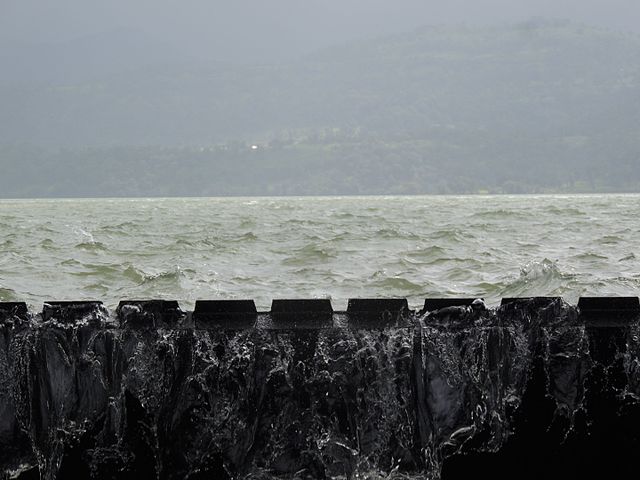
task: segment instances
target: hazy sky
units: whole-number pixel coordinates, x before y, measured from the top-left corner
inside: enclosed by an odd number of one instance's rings
[[[431,24],[498,24],[525,20],[535,17],[561,18],[621,30],[640,31],[640,2],[636,0],[372,0],[84,0],[58,0],[50,2],[30,0],[0,0],[0,41],[5,45],[17,42],[58,42],[124,27],[142,31],[167,44],[197,56],[225,60],[286,58],[354,38],[375,36]]]

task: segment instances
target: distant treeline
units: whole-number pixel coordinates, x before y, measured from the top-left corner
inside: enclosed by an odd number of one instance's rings
[[[351,133],[315,134],[291,140],[275,140],[253,144],[240,142],[207,147],[114,147],[48,150],[31,147],[0,148],[0,156],[6,166],[0,176],[0,192],[3,197],[82,196],[173,196],[405,194],[512,193],[601,192],[640,192],[640,171],[637,158],[629,158],[610,145],[583,138],[559,137],[554,141],[505,135],[498,141],[490,142],[480,133],[439,132],[427,132],[417,137],[399,135],[383,138],[378,134]]]

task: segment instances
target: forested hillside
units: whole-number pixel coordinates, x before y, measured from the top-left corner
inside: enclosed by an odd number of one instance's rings
[[[640,191],[640,39],[636,36],[619,34],[569,23],[539,21],[497,28],[452,28],[428,27],[405,34],[337,46],[288,63],[245,66],[187,60],[135,65],[121,61],[101,66],[99,79],[83,74],[81,67],[65,56],[68,66],[38,81],[21,81],[17,73],[0,81],[0,196],[299,194],[433,193],[599,191]]]

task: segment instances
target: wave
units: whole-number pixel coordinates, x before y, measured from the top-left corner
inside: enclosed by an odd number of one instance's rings
[[[237,241],[253,241],[258,240],[258,236],[251,231],[250,231],[241,235],[234,240]]]
[[[44,249],[50,250],[55,248],[55,243],[52,239],[48,238],[46,238],[39,242],[39,246]]]
[[[431,240],[436,240],[440,243],[445,243],[449,242],[454,243],[460,243],[465,242],[471,239],[476,239],[475,235],[469,231],[467,231],[457,228],[449,228],[445,229],[437,230],[427,235],[427,238]]]
[[[413,240],[418,240],[422,238],[414,233],[406,231],[401,229],[389,228],[382,228],[373,233],[374,238],[394,239]]]
[[[126,221],[111,225],[107,225],[100,227],[98,231],[102,233],[115,233],[113,234],[123,233],[132,234],[139,230],[142,226],[141,221]]]
[[[98,298],[94,296],[96,295],[103,296],[108,294],[110,290],[109,286],[108,286],[103,283],[99,282],[97,283],[89,284],[83,287],[83,292],[86,292],[89,297]]]
[[[83,266],[82,262],[79,261],[74,258],[71,258],[60,261],[58,265],[65,266]]]
[[[145,276],[143,272],[132,265],[128,265],[122,273],[124,277],[134,282],[139,284],[143,283]]]
[[[109,249],[103,243],[99,242],[84,242],[77,244],[73,247],[80,250],[94,252],[102,251],[106,251]]]
[[[573,259],[583,261],[595,261],[608,260],[609,257],[607,256],[592,252],[584,252],[571,257]]]
[[[507,221],[511,219],[527,219],[531,218],[531,213],[520,210],[516,210],[503,208],[499,208],[494,210],[487,210],[475,212],[469,216],[469,219],[494,219],[502,221]]]
[[[240,223],[238,228],[243,229],[249,228],[253,228],[257,225],[256,224],[255,220],[251,219],[243,219]]]
[[[536,296],[559,295],[570,288],[575,282],[575,275],[561,271],[556,261],[545,258],[541,261],[536,261],[530,262],[521,267],[519,277],[514,281],[507,284],[502,291],[502,295],[506,297],[515,296]]]
[[[324,225],[322,221],[320,221],[313,219],[296,218],[287,219],[284,223],[284,225],[291,225],[295,227],[302,226],[315,226]]]
[[[71,260],[66,260],[60,264],[62,265],[69,266],[76,266],[84,269],[83,270],[70,272],[70,275],[78,277],[92,277],[90,276],[105,278],[110,278],[115,276],[120,272],[116,265],[99,264],[101,265],[83,263]]]
[[[439,259],[446,255],[446,250],[442,247],[436,245],[432,245],[427,247],[417,249],[406,254],[407,257],[414,259],[422,259],[426,260]]]
[[[179,238],[174,242],[174,246],[181,247],[187,247],[189,248],[194,247],[194,243],[191,242],[185,239]]]
[[[312,262],[327,262],[332,259],[336,258],[336,254],[332,251],[315,244],[311,244],[303,247],[292,252],[292,255],[282,261],[283,265],[303,265]]]
[[[624,241],[625,240],[621,237],[617,235],[606,235],[597,240],[597,243],[604,245],[612,245],[617,244]]]
[[[336,213],[332,213],[331,218],[350,220],[354,218],[358,218],[354,214],[346,212],[340,212]]]
[[[418,257],[405,256],[401,259],[402,263],[410,267],[419,269],[428,267],[434,269],[438,272],[438,276],[444,279],[453,276],[457,276],[458,272],[462,276],[468,278],[471,270],[480,271],[489,264],[485,261],[474,258],[467,258],[451,256],[450,254],[444,255],[440,256],[434,256],[433,258],[416,256]]]
[[[391,294],[385,296],[408,295],[406,296],[421,294],[425,291],[425,285],[416,283],[399,276],[389,277],[379,278],[369,284],[372,286],[386,292],[388,291]]]
[[[552,205],[547,207],[543,210],[544,212],[556,215],[569,216],[573,217],[578,216],[585,216],[586,212],[574,207],[561,207],[556,205]]]
[[[4,287],[0,287],[0,301],[5,302],[21,301],[17,293],[13,290],[9,288]]]
[[[205,237],[193,237],[188,239],[184,238],[177,238],[171,247],[172,249],[181,250],[188,250],[202,248],[209,249],[213,247],[216,248],[221,247],[237,240],[237,239],[223,239],[216,237],[215,238],[207,236]]]
[[[194,271],[190,269],[183,270],[182,268],[178,267],[171,270],[165,270],[153,273],[148,273],[130,264],[122,273],[128,279],[140,285],[151,284],[151,283],[162,282],[176,283],[187,273],[194,273]]]

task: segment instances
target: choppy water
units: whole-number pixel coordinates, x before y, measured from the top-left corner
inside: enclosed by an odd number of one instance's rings
[[[26,301],[37,309],[45,300],[100,299],[113,308],[123,298],[161,298],[182,300],[184,307],[191,307],[196,299],[231,298],[254,298],[259,308],[268,308],[272,298],[332,297],[334,309],[344,308],[348,297],[406,296],[412,306],[420,306],[425,296],[483,296],[494,304],[501,296],[562,295],[570,302],[585,294],[637,295],[640,288],[640,195],[595,195],[587,196],[479,196],[153,199],[0,200],[0,301]]]

